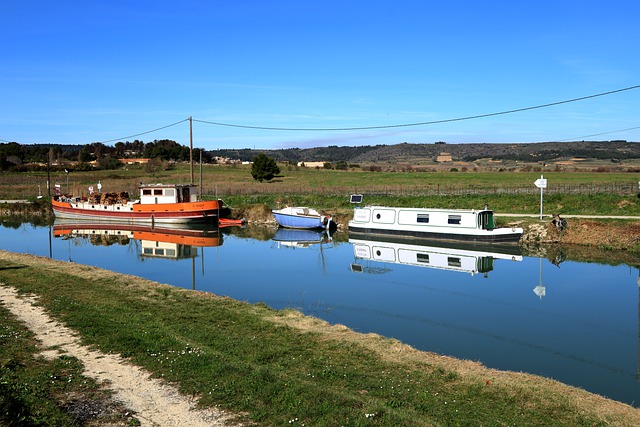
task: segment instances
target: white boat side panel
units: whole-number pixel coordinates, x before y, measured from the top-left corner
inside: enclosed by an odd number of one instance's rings
[[[372,214],[372,222],[378,224],[394,224],[396,219],[396,210],[394,209],[378,208],[374,208]]]
[[[388,247],[376,245],[372,247],[373,251],[373,259],[377,261],[396,262],[396,256],[395,251],[393,247]]]
[[[476,228],[476,214],[472,212],[448,212],[412,209],[399,209],[398,214],[398,225],[410,225],[430,227],[443,226],[447,227],[470,228]]]
[[[425,212],[419,212],[412,210],[403,210],[398,211],[398,223],[401,225],[417,225],[432,226],[436,217],[433,213]],[[417,219],[421,217],[421,220]]]
[[[358,208],[354,210],[354,217],[353,221],[358,222],[369,222],[371,218],[371,210],[367,208]]]
[[[398,261],[404,264],[429,265],[431,262],[430,258],[431,254],[426,251],[420,251],[408,249],[398,248]]]
[[[356,258],[365,259],[371,259],[371,254],[370,247],[367,245],[358,244],[354,244],[354,255]]]
[[[163,195],[150,195],[152,196],[145,195],[140,197],[141,204],[155,204],[172,203],[176,203],[175,191],[173,195],[169,196]],[[172,191],[172,189],[166,190],[164,191],[167,192]]]

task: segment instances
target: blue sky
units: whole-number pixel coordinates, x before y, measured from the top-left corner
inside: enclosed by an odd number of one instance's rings
[[[402,1],[267,1],[263,0],[211,1],[62,1],[0,0],[0,142],[80,144],[126,140],[170,139],[189,145],[189,124],[184,119],[193,116],[193,146],[208,149],[231,148],[278,148],[409,143],[538,142],[553,140],[599,140],[622,139],[640,142],[640,88],[571,103],[490,117],[428,125],[342,131],[325,130],[307,131],[252,129],[215,125],[204,122],[260,127],[324,129],[389,126],[453,119],[542,105],[640,85],[640,2],[635,0],[583,1]],[[142,133],[174,124],[157,132]]]

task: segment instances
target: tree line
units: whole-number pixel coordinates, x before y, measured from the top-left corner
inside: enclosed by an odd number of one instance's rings
[[[98,142],[82,145],[37,144],[29,145],[19,144],[15,142],[0,143],[0,171],[22,171],[38,169],[52,164],[63,165],[78,170],[93,168],[108,169],[115,169],[123,164],[117,159],[132,158],[144,158],[175,162],[190,161],[190,147],[179,144],[173,140],[163,139],[145,143],[139,140],[118,142],[111,146]],[[201,154],[203,162],[208,163],[212,161],[211,155],[203,149],[193,148],[193,159],[199,162]],[[90,164],[94,162],[95,166]]]

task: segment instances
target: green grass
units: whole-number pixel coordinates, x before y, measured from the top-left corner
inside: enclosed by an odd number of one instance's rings
[[[408,196],[386,195],[365,196],[364,203],[371,205],[441,208],[480,209],[487,205],[495,211],[505,213],[538,214],[540,209],[540,197],[535,195],[499,194],[495,195],[421,196]],[[608,193],[590,194],[555,194],[543,196],[543,208],[545,216],[556,212],[562,214],[640,216],[640,199],[635,195],[620,195]],[[234,209],[244,207],[254,204],[264,204],[273,208],[286,205],[293,206],[310,206],[329,212],[343,211],[348,213],[352,207],[347,196],[314,194],[303,195],[262,194],[260,195],[232,195],[224,197],[224,202]]]
[[[79,408],[104,408],[103,402],[109,401],[109,393],[99,387],[94,380],[83,376],[83,368],[81,363],[73,357],[63,356],[50,361],[37,356],[38,349],[33,334],[22,324],[13,318],[6,309],[0,306],[0,426],[83,426],[89,418],[86,412],[80,413]],[[117,412],[117,405],[109,403],[114,409],[100,419],[104,421],[126,421],[128,417],[124,416],[124,411]]]
[[[326,336],[319,332],[307,332],[272,321],[288,313],[271,310],[262,304],[253,305],[182,289],[134,284],[131,277],[117,275],[82,266],[40,259],[19,269],[6,268],[16,265],[0,261],[0,282],[40,296],[42,305],[69,327],[79,332],[84,342],[99,347],[102,351],[119,353],[152,372],[155,376],[176,384],[184,394],[199,396],[203,406],[219,406],[235,413],[247,413],[250,420],[258,425],[444,426],[527,425],[582,426],[604,425],[598,415],[577,411],[568,395],[556,390],[515,384],[491,383],[490,378],[465,376],[444,364],[404,360],[385,360],[377,353],[358,342]],[[30,372],[33,360],[22,361]],[[5,361],[7,351],[4,345],[0,351]],[[24,391],[17,395],[30,396],[32,392]],[[390,344],[391,340],[372,338]]]
[[[531,172],[462,171],[458,172],[442,171],[435,172],[393,171],[374,172],[357,168],[348,170],[317,169],[280,165],[282,174],[271,182],[258,183],[251,178],[251,166],[203,165],[202,180],[205,194],[212,196],[218,195],[224,198],[236,194],[264,194],[271,193],[284,194],[307,193],[331,194],[337,192],[346,195],[352,192],[366,192],[392,191],[398,194],[419,195],[426,190],[446,192],[448,188],[471,193],[489,188],[509,189],[516,187],[531,188],[535,194],[534,182],[542,173],[548,180],[549,186],[554,188],[559,185],[585,186],[585,191],[590,186],[618,183],[635,185],[635,194],[640,174],[629,172],[615,172],[597,173],[589,171],[559,172],[553,169]],[[54,171],[50,174],[52,187],[58,182],[66,193],[68,181],[68,191],[77,194],[87,193],[90,185],[95,186],[98,180],[102,181],[104,191],[128,191],[135,194],[137,185],[140,181],[149,182],[190,182],[189,164],[176,164],[173,169],[148,173],[143,166],[128,166],[125,170],[72,172],[68,176],[62,171]],[[32,173],[0,173],[0,199],[21,199],[36,198],[39,183],[42,195],[47,195],[47,172]],[[198,165],[194,169],[194,183],[200,184],[200,169]]]

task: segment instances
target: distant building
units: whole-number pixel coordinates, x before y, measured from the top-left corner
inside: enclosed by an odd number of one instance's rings
[[[124,164],[132,165],[135,164],[146,164],[148,163],[150,159],[148,158],[122,158],[118,160]]]
[[[224,157],[218,156],[213,157],[213,158],[217,164],[241,164],[239,163],[245,164],[245,162],[242,162],[238,159],[232,159]]]
[[[453,161],[451,153],[443,152],[441,152],[436,158],[436,162],[441,163],[447,162],[451,162]]]
[[[323,168],[326,162],[322,161],[323,162],[299,162],[298,161],[297,166],[301,167],[302,166],[309,168]]]

